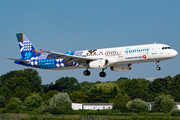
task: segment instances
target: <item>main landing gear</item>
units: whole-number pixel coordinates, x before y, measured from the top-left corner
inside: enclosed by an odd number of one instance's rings
[[[105,74],[104,69],[101,70],[103,71],[99,73],[100,78],[101,77],[105,77],[106,76],[106,72]],[[83,72],[83,73],[85,76],[89,76],[90,75],[90,71],[88,69]]]
[[[161,70],[161,67],[159,67],[159,61],[156,62],[157,68],[156,68],[158,71]]]
[[[106,76],[106,72],[105,74],[104,69],[101,70],[103,71],[99,73],[100,78],[101,77],[105,77]]]
[[[89,76],[90,75],[90,71],[88,69],[83,72],[83,73],[85,76]]]

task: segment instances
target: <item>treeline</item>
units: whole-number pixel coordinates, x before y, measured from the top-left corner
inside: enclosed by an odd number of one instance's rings
[[[173,77],[169,76],[162,78],[154,79],[152,82],[148,80],[144,79],[129,79],[124,77],[120,77],[118,80],[114,81],[100,82],[102,81],[90,82],[86,81],[79,83],[77,79],[72,77],[71,78],[67,77],[63,77],[57,80],[56,80],[55,84],[52,83],[47,85],[43,85],[44,92],[46,93],[51,90],[56,90],[60,92],[67,92],[70,96],[73,102],[82,103],[82,102],[95,103],[107,103],[113,101],[113,100],[118,93],[119,92],[123,94],[127,94],[131,99],[140,98],[145,101],[148,102],[154,101],[157,96],[164,95],[170,95],[172,99],[177,102],[180,102],[180,74],[177,75]]]
[[[59,108],[53,108],[52,100],[59,101],[64,96],[69,101],[68,105],[73,102],[74,103],[114,103],[113,109],[117,109],[121,112],[134,112],[138,113],[143,111],[147,112],[148,107],[144,102],[153,102],[158,101],[153,110],[160,112],[170,112],[175,105],[174,101],[179,103],[180,99],[180,74],[173,77],[169,76],[162,78],[156,79],[151,82],[145,79],[134,79],[122,78],[122,77],[115,81],[111,81],[103,82],[99,81],[95,82],[90,82],[86,81],[79,83],[77,79],[73,77],[63,77],[55,81],[55,83],[51,83],[46,85],[42,85],[42,80],[37,71],[33,69],[23,69],[25,70],[12,71],[0,76],[0,113],[14,112],[15,113],[21,112],[22,113],[36,112],[37,113],[44,113],[48,112],[55,114],[60,114],[58,113],[53,113],[53,109],[61,109]],[[136,104],[140,104],[145,107],[138,108],[141,110],[134,109],[133,107],[137,108]],[[65,111],[59,110],[63,113],[67,113],[68,110],[72,109],[68,106]],[[165,105],[167,100],[169,107],[163,106],[164,103]],[[64,103],[57,102],[56,104],[63,105]],[[58,93],[67,93],[67,95],[60,94]],[[159,104],[163,104],[162,105],[159,109]]]

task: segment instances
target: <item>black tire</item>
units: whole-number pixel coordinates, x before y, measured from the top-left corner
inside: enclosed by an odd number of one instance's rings
[[[100,72],[99,75],[101,77],[105,77],[106,75],[106,73],[104,72]]]
[[[159,71],[162,69],[159,67],[155,68]]]
[[[87,71],[87,76],[91,75],[90,74],[90,71],[88,69]]]
[[[86,76],[89,76],[90,75],[90,71],[88,70],[86,70],[82,73]]]

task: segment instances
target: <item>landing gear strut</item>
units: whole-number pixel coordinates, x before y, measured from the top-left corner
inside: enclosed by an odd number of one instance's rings
[[[105,74],[104,69],[101,70],[103,71],[99,73],[100,78],[101,77],[105,77],[106,76],[106,72]]]
[[[88,69],[83,72],[83,73],[85,76],[89,76],[90,75],[90,71]]]
[[[159,67],[159,61],[156,62],[157,68],[156,68],[158,71],[161,70],[161,67]]]

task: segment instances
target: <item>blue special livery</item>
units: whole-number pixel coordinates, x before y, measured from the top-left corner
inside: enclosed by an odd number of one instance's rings
[[[89,69],[102,69],[102,70],[99,74],[100,77],[105,77],[106,75],[107,74],[103,71],[108,67],[113,71],[126,71],[131,70],[132,66],[132,64],[138,63],[151,62],[155,62],[157,66],[156,70],[160,70],[159,63],[161,61],[173,58],[178,54],[176,50],[172,49],[170,46],[163,44],[153,44],[137,45],[133,46],[117,47],[112,48],[96,49],[89,50],[75,51],[71,51],[63,53],[53,52],[54,51],[40,50],[42,52],[38,52],[38,51],[27,38],[23,33],[20,33],[16,34],[19,46],[20,51],[22,58],[20,59],[8,58],[6,59],[14,60],[15,63],[18,64],[30,67],[53,70],[63,70],[72,69],[85,68],[84,72],[82,73],[86,76],[90,76],[90,72]],[[43,54],[43,52],[49,53],[47,54]]]

